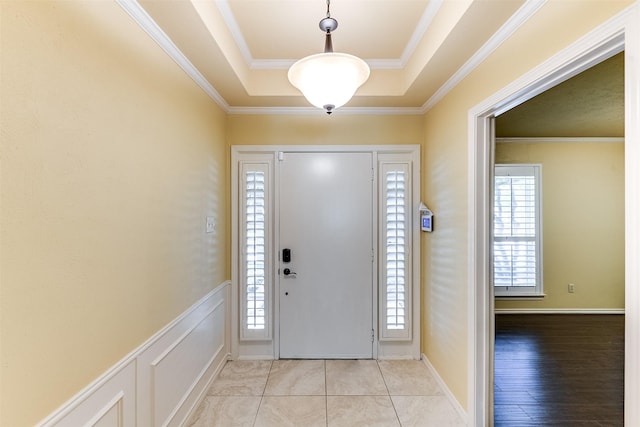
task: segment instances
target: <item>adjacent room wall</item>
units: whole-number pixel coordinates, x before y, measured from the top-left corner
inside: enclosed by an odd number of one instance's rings
[[[469,196],[468,191],[468,111],[475,106],[625,8],[632,1],[615,1],[579,2],[551,1],[545,3],[540,10],[503,43],[477,68],[425,115],[425,142],[422,192],[424,200],[434,213],[434,233],[423,237],[423,278],[424,282],[422,339],[423,351],[462,405],[468,407],[468,385],[467,368],[469,360],[468,324],[469,320],[468,293],[469,234],[468,225]]]
[[[496,309],[624,309],[624,142],[546,142],[498,143],[496,149],[496,163],[542,163],[543,279],[545,299],[532,301],[496,300]],[[568,283],[575,284],[575,293],[568,293]]]
[[[224,128],[225,113],[151,40],[115,2],[66,1],[46,2],[4,1],[0,3],[1,25],[1,153],[0,376],[0,426],[32,426],[84,387],[229,277],[227,198],[228,177]],[[213,216],[217,225],[213,233],[205,234],[205,216]]]

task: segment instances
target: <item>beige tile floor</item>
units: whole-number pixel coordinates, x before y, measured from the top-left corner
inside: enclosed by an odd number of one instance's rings
[[[190,422],[189,427],[396,427],[456,427],[465,425],[422,361],[328,360],[277,360],[273,361],[229,361],[208,390],[206,397]]]

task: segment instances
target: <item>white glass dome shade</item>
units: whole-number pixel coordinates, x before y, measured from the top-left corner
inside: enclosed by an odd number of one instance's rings
[[[312,105],[325,110],[329,113],[347,103],[362,84],[366,82],[370,74],[370,69],[365,61],[355,56],[344,53],[326,52],[305,57],[293,64],[288,72],[288,78],[292,85],[299,89],[305,97]]]

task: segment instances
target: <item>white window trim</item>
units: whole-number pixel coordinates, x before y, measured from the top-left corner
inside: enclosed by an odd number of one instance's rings
[[[278,190],[275,185],[278,179],[278,172],[274,165],[280,152],[372,152],[376,163],[373,178],[377,179],[379,158],[393,162],[409,161],[411,165],[411,207],[412,225],[410,231],[412,242],[411,271],[411,327],[408,338],[391,338],[381,339],[378,314],[374,319],[374,358],[386,359],[407,358],[420,359],[420,232],[418,220],[418,211],[420,203],[420,145],[395,145],[231,145],[231,275],[232,279],[230,317],[229,321],[231,325],[230,343],[232,359],[258,359],[279,358],[279,319],[278,306],[279,290],[274,271],[269,272],[270,277],[274,282],[269,291],[270,326],[268,330],[271,338],[261,338],[243,337],[241,331],[240,312],[241,308],[239,255],[239,201],[238,186],[240,174],[240,163],[244,161],[252,163],[265,161],[271,165],[272,193],[275,219],[278,215],[277,209]],[[278,238],[278,223],[270,222],[272,229],[272,256],[277,256]],[[377,314],[380,303],[378,292],[374,292],[373,308]],[[373,207],[377,220],[377,194],[375,194]],[[378,259],[378,244],[374,250],[374,259]],[[376,270],[374,281],[377,289],[379,284]],[[377,233],[378,227],[373,232]],[[273,260],[268,261],[273,265]]]
[[[495,192],[495,177],[502,175],[514,175],[531,176],[531,171],[535,179],[535,184],[536,188],[535,195],[535,239],[536,269],[535,267],[536,285],[533,287],[510,287],[494,286],[495,297],[504,299],[535,298],[539,298],[544,297],[543,276],[543,257],[542,198],[542,164],[496,164],[495,168],[493,192]],[[493,268],[494,262],[493,243],[491,247],[492,256],[491,271],[492,284],[495,272]],[[494,211],[495,207],[495,193],[492,199],[492,219],[492,224],[495,223]],[[492,225],[492,242],[496,240],[494,233],[494,228]],[[530,172],[522,172],[526,169],[530,169]]]
[[[382,155],[378,156],[379,177],[378,181],[379,241],[379,252],[380,256],[379,269],[379,293],[380,297],[379,320],[380,340],[410,340],[412,336],[412,288],[409,284],[413,283],[411,251],[412,245],[412,211],[411,198],[412,182],[411,161],[392,161],[394,156]],[[405,240],[404,267],[405,282],[404,301],[404,327],[399,329],[389,328],[387,321],[387,255],[386,244],[387,224],[385,220],[386,214],[386,173],[395,171],[403,172],[405,177],[405,197],[404,210],[405,214],[404,223]]]
[[[264,329],[249,329],[247,319],[247,289],[244,268],[246,264],[246,256],[245,231],[241,221],[238,225],[239,245],[238,258],[239,272],[238,291],[239,295],[240,325],[240,340],[245,341],[272,340],[272,305],[272,298],[274,276],[273,271],[273,219],[270,215],[273,211],[273,164],[272,155],[261,161],[254,159],[250,161],[240,161],[237,178],[242,186],[246,172],[253,171],[263,172],[265,176],[265,243],[264,276],[265,280],[264,287]],[[238,194],[237,211],[240,216],[244,217],[244,208],[245,194]]]

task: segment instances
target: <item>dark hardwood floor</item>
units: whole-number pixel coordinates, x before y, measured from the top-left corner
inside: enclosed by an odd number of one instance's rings
[[[565,315],[525,314],[521,315],[497,314],[496,319],[494,397],[495,426],[523,427],[532,426],[584,427],[623,426],[624,366],[624,315]]]

